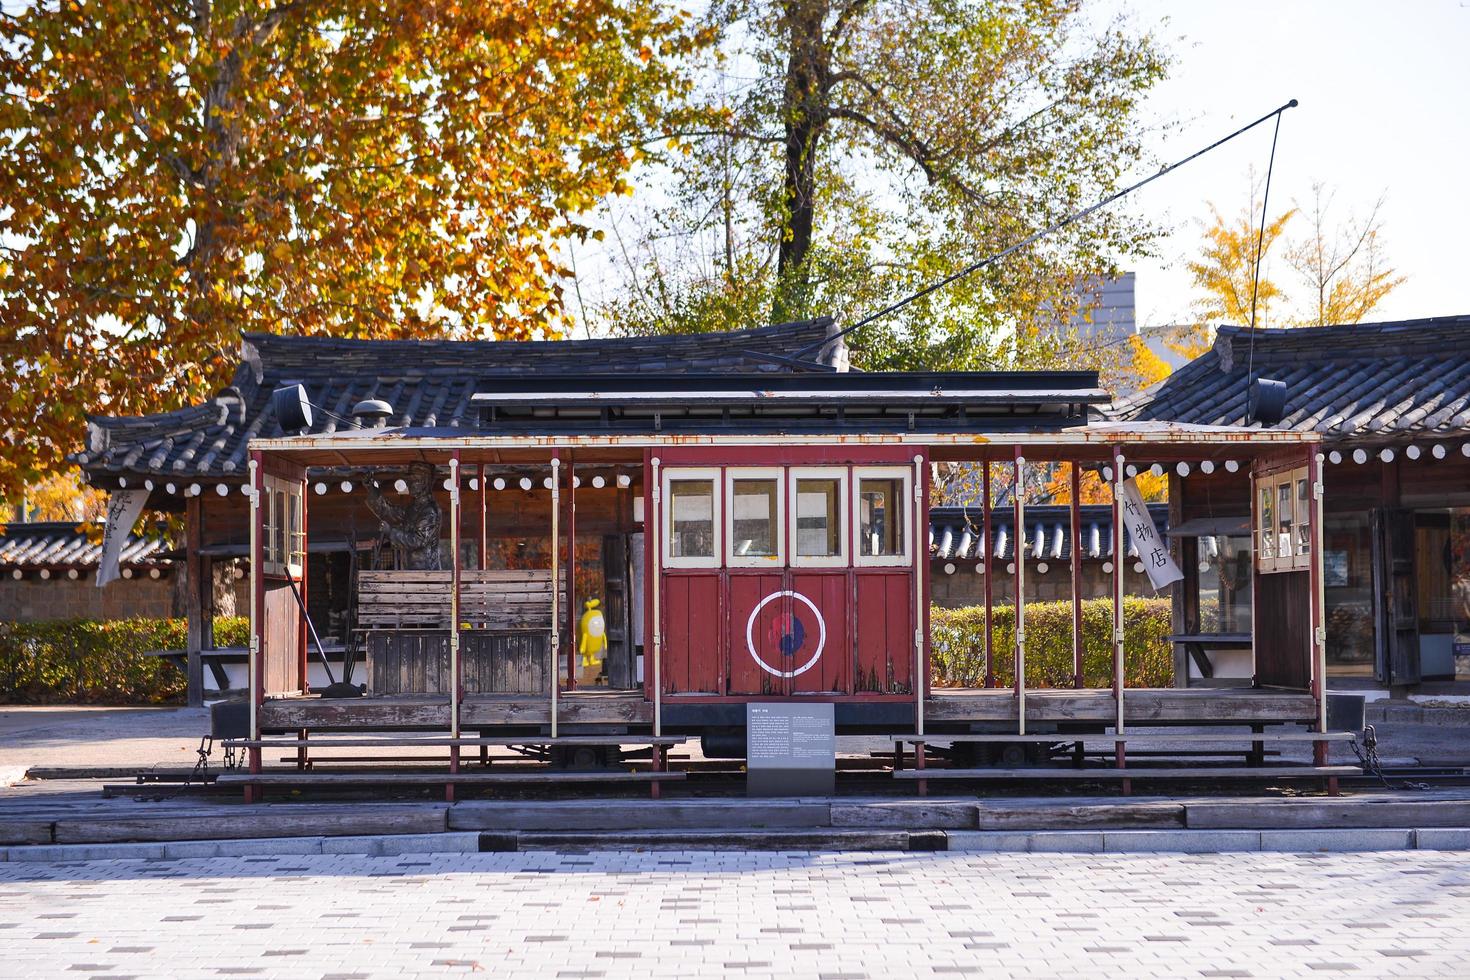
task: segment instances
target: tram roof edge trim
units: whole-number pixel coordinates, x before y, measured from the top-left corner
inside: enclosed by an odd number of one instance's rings
[[[854,445],[962,446],[995,443],[1044,446],[1134,445],[1285,446],[1319,443],[1322,437],[1313,432],[1162,422],[1126,422],[1102,421],[1066,428],[1037,431],[870,433],[762,433],[758,434],[700,433],[497,434],[473,433],[461,428],[382,428],[251,440],[250,449],[272,452],[340,454],[347,451],[420,450],[581,447],[742,446],[779,444],[797,446]]]

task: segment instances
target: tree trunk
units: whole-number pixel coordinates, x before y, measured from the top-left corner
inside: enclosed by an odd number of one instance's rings
[[[829,8],[828,0],[788,0],[785,6],[789,51],[783,102],[785,129],[785,172],[783,190],[786,223],[778,249],[778,278],[783,285],[798,277],[812,242],[815,213],[816,159],[819,141],[826,122],[824,80],[828,69],[823,27]]]

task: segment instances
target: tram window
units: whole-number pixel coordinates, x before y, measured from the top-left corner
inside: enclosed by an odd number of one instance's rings
[[[669,538],[669,556],[675,558],[706,558],[715,556],[714,481],[702,479],[696,480],[674,479],[669,484],[671,531]]]
[[[797,479],[796,484],[796,555],[807,557],[832,557],[841,555],[840,479]]]
[[[733,479],[730,501],[732,522],[730,546],[734,557],[741,558],[777,557],[777,515],[778,483],[777,479]]]
[[[898,557],[904,554],[904,523],[903,490],[905,481],[901,478],[863,478],[859,480],[858,505],[858,553],[860,557]]]

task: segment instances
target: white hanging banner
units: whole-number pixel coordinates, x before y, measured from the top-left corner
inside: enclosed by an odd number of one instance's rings
[[[1138,489],[1134,477],[1123,482],[1122,516],[1129,538],[1138,552],[1148,578],[1155,589],[1161,589],[1183,578],[1182,572],[1169,554],[1166,543],[1159,533]]]
[[[119,562],[123,548],[148,499],[149,491],[145,489],[120,489],[111,492],[108,503],[103,546],[96,581],[97,587],[101,587],[120,577]]]

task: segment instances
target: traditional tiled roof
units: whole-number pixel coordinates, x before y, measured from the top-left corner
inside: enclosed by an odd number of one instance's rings
[[[931,560],[980,560],[986,554],[983,542],[983,513],[979,507],[940,506],[930,509],[929,545]],[[1065,505],[1030,505],[1025,508],[1026,531],[1023,545],[1029,558],[1040,560],[1071,560],[1070,508]],[[1083,560],[1104,560],[1113,554],[1112,505],[1084,505],[1079,509]],[[1010,560],[1015,554],[1014,511],[1008,506],[993,509],[991,515],[992,557],[997,560]],[[1168,504],[1149,504],[1149,510],[1160,533],[1167,532]],[[1136,556],[1137,552],[1130,542],[1127,554]]]
[[[99,563],[102,549],[100,530],[87,525],[74,522],[13,522],[0,525],[0,569],[8,570],[71,569],[95,569]],[[145,567],[165,564],[160,557],[168,546],[162,539],[130,535],[121,551],[120,562],[122,566]]]
[[[1250,382],[1263,377],[1286,383],[1286,415],[1275,428],[1320,432],[1327,441],[1387,442],[1460,437],[1470,434],[1470,315],[1314,328],[1256,330],[1220,326],[1214,347],[1154,386],[1114,406],[1115,418],[1221,425],[1245,425]]]
[[[377,341],[248,333],[243,339],[241,361],[231,385],[206,402],[167,413],[138,417],[96,417],[89,419],[86,448],[72,457],[91,476],[136,476],[238,482],[244,479],[249,439],[282,435],[270,405],[270,392],[285,384],[302,383],[312,403],[345,418],[359,400],[386,399],[396,410],[387,423],[396,426],[473,426],[479,413],[471,403],[480,376],[526,372],[575,375],[590,372],[679,372],[784,371],[779,358],[826,339],[834,329],[830,317],[735,332],[651,337],[531,342],[499,341]],[[321,411],[313,432],[330,432],[346,426]],[[840,339],[824,358],[828,363],[846,363]]]

